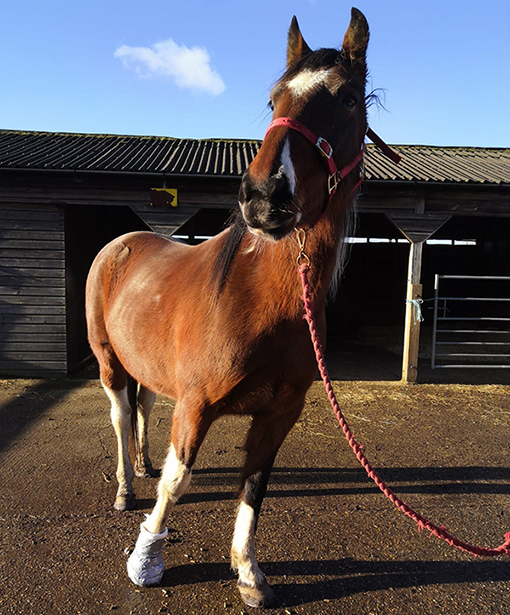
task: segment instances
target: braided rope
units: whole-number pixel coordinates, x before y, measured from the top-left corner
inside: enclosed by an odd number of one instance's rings
[[[416,512],[396,496],[375,471],[362,451],[362,447],[357,443],[349,427],[344,418],[337,401],[327,369],[321,344],[319,338],[314,317],[308,274],[310,268],[308,264],[301,264],[298,269],[303,289],[303,297],[305,313],[304,317],[308,323],[319,369],[330,403],[345,436],[349,444],[368,476],[391,502],[406,515],[415,521],[419,529],[427,529],[431,534],[453,546],[476,556],[483,556],[487,557],[508,554],[510,546],[510,531],[504,535],[505,542],[497,548],[490,548],[475,546],[454,537],[443,527],[439,527],[426,519]]]

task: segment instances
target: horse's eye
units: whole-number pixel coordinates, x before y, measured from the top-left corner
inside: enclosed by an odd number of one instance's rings
[[[272,100],[270,99],[267,106],[269,107],[271,111],[274,111],[274,104]]]
[[[345,106],[349,108],[353,108],[357,103],[357,99],[353,96],[351,95],[347,95],[343,98],[342,102]]]

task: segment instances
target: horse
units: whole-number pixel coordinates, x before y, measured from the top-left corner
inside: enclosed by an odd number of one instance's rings
[[[365,85],[367,80],[366,53],[370,31],[363,13],[353,8],[341,49],[310,49],[294,16],[288,32],[286,69],[269,95],[273,118],[259,151],[241,178],[238,215],[226,230],[194,247],[151,232],[134,232],[119,237],[104,247],[93,262],[86,284],[86,310],[89,342],[99,364],[101,383],[111,403],[111,417],[118,441],[117,492],[114,507],[119,510],[134,509],[133,476],[156,475],[148,451],[147,424],[156,393],[175,399],[169,451],[161,473],[156,504],[144,522],[127,564],[129,578],[137,585],[159,584],[164,571],[162,552],[170,510],[190,484],[192,468],[207,431],[216,419],[228,414],[252,416],[244,444],[245,460],[241,472],[239,502],[231,550],[231,563],[238,576],[238,586],[243,602],[252,607],[270,606],[276,598],[256,560],[255,536],[260,510],[276,454],[303,409],[306,393],[318,370],[303,311],[296,259],[310,259],[309,278],[319,333],[324,339],[326,299],[337,265],[346,218],[354,199],[361,172],[364,138],[367,130]]]

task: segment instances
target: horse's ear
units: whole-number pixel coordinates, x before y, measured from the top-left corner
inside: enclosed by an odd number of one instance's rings
[[[353,7],[351,10],[351,20],[345,35],[342,48],[343,54],[353,62],[366,62],[366,52],[369,40],[369,27],[365,16],[357,9]]]
[[[288,34],[287,51],[287,68],[289,68],[303,56],[311,51],[311,50],[305,41],[300,31],[297,18],[293,16]]]

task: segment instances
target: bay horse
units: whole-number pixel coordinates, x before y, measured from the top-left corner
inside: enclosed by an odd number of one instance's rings
[[[346,215],[353,201],[360,174],[364,139],[367,128],[365,89],[367,72],[365,56],[370,32],[364,15],[354,7],[341,49],[309,49],[294,16],[288,33],[286,70],[270,94],[273,120],[257,154],[242,178],[239,193],[240,212],[232,226],[198,246],[189,246],[150,232],[132,232],[111,242],[97,255],[87,279],[86,301],[89,342],[99,364],[101,382],[111,402],[111,417],[118,441],[118,490],[114,507],[119,510],[134,508],[133,475],[155,475],[148,452],[147,421],[157,393],[176,399],[169,450],[161,475],[155,507],[143,523],[128,565],[129,578],[138,585],[158,584],[164,572],[162,552],[170,510],[189,485],[196,455],[212,422],[226,414],[252,416],[244,447],[246,455],[241,474],[240,500],[230,555],[242,598],[251,607],[269,606],[275,597],[256,561],[254,533],[276,453],[303,410],[305,396],[317,369],[303,309],[296,262],[297,255],[311,259],[310,279],[318,328],[324,339],[326,296],[335,271]],[[136,417],[134,467],[130,457],[130,418]]]

